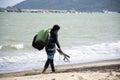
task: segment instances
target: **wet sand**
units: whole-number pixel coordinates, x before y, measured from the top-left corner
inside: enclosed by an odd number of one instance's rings
[[[16,72],[3,74],[0,74],[0,80],[120,80],[120,59],[116,59],[118,60],[107,60],[103,61],[91,62],[87,63],[75,64],[60,66],[56,66],[56,71],[55,73],[51,73],[51,71],[52,70],[48,69],[45,74],[42,74],[42,69],[31,70],[27,71]]]

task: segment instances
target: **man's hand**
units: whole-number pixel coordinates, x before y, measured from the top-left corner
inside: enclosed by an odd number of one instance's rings
[[[64,62],[65,60],[69,61],[68,57],[69,59],[70,57],[70,56],[64,53],[61,49],[57,49],[57,50],[60,54],[64,56],[64,60],[63,58]]]

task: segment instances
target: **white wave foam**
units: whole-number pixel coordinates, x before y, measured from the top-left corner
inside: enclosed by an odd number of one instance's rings
[[[117,42],[107,43],[96,44],[87,46],[83,46],[73,47],[73,50],[79,51],[76,53],[83,53],[87,54],[92,53],[100,54],[104,53],[102,54],[107,53],[120,53],[120,41]]]
[[[104,54],[108,55],[112,54],[116,54],[114,55],[118,54],[119,56],[117,57],[120,57],[120,45],[120,41],[116,42],[108,43],[97,44],[86,46],[73,46],[71,49],[67,48],[65,50],[65,48],[62,50],[69,54],[77,58],[79,58],[79,56],[82,56],[91,55],[91,56],[95,54],[99,55]],[[33,53],[35,52],[27,53],[27,55],[25,51],[25,53],[21,53],[21,55],[17,56],[13,56],[9,57],[9,56],[4,57],[0,57],[0,62],[3,61],[13,62],[17,62],[23,60],[27,61],[28,59],[31,60],[35,58],[45,59],[44,58],[43,56],[47,55],[45,53],[45,51],[41,51],[39,52]],[[15,48],[20,49],[24,47],[24,45],[22,44],[18,44],[16,45],[12,45],[12,47],[17,47]]]
[[[45,61],[46,60],[46,56],[44,55],[47,55],[43,52],[44,53],[34,52],[36,53],[31,52],[33,53],[21,53],[21,55],[17,56],[8,56],[0,57],[0,73],[4,73],[9,72],[19,71],[20,69],[20,71],[24,70],[28,70],[33,68],[33,66],[35,66],[34,69],[36,66],[40,68],[41,66],[41,61],[42,63],[43,64],[42,60],[43,61],[44,60]]]
[[[20,49],[24,48],[24,45],[22,44],[17,44],[15,45],[11,45],[11,47],[16,47],[14,48]]]
[[[0,51],[2,48],[2,46],[0,46]]]
[[[67,48],[63,48],[63,51],[69,55],[70,55],[71,59],[70,57],[70,64],[75,63],[80,63],[93,61],[102,60],[113,59],[117,59],[119,58],[120,60],[120,41],[117,42],[107,43],[96,44],[87,46],[77,46],[79,47],[73,46],[71,49]],[[41,52],[36,51],[38,52],[25,53],[21,53],[21,55],[17,56],[8,56],[0,57],[0,71],[6,72],[4,71],[8,70],[9,71],[14,71],[14,68],[16,69],[16,70],[20,69],[24,70],[25,69],[35,69],[36,67],[39,68],[42,66],[44,66],[44,64],[47,58],[45,51],[39,51]],[[59,56],[58,51],[55,55],[55,63],[56,65],[69,64],[64,62],[65,61],[60,60],[60,58],[63,58]],[[20,45],[20,46],[17,45],[18,48],[22,48],[24,47]],[[1,73],[3,72],[0,72],[0,74]],[[58,62],[59,60],[59,64]],[[13,68],[11,67],[15,67]]]
[[[10,45],[4,45],[0,46],[0,50],[4,49],[2,50],[6,49],[4,50],[8,49],[6,50],[17,49],[23,49],[24,47],[24,45],[22,44],[14,44]]]

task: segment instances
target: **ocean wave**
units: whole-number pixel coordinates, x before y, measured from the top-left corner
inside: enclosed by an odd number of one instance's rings
[[[0,46],[0,51],[2,48],[2,46]]]
[[[101,60],[118,59],[120,59],[120,41],[116,41],[118,42],[106,43],[97,44],[85,46],[73,46],[72,48],[66,47],[68,48],[63,48],[63,51],[69,55],[70,55],[71,59],[70,57],[70,64],[79,63],[89,62]],[[14,70],[16,67],[16,70],[21,69],[28,69],[28,68],[32,69],[38,67],[38,68],[44,64],[46,60],[47,56],[45,52],[45,51],[35,51],[30,52],[22,52],[21,55],[15,56],[16,55],[11,56],[5,55],[7,56],[0,57],[0,71],[3,71],[1,72],[0,73],[3,73],[7,71],[8,69],[8,73],[10,71],[16,71]],[[63,61],[62,62],[60,58],[64,57],[62,56],[60,56],[57,51],[57,53],[55,55],[55,61],[56,65],[68,64]],[[12,46],[11,44],[11,46],[16,48],[19,49],[24,48],[24,45],[22,44],[17,45],[19,44]],[[59,60],[59,64],[58,62]]]
[[[21,55],[17,56],[8,56],[0,57],[0,73],[4,73],[17,71],[22,70],[20,71],[24,70],[31,69],[34,67],[32,66],[40,65],[37,67],[40,67],[42,65],[38,62],[42,62],[39,60],[42,59],[44,55],[40,55],[37,51],[37,53],[21,53]]]
[[[67,47],[68,48],[63,48],[63,51],[68,54],[71,55],[76,58],[78,57],[79,59],[79,56],[87,55],[92,56],[96,54],[96,55],[100,55],[105,54],[103,55],[108,55],[108,56],[112,54],[116,55],[117,54],[120,59],[120,41],[117,42],[107,43],[96,44],[87,46],[73,46],[71,49]],[[23,61],[21,60],[27,61],[28,59],[30,60],[39,58],[40,59],[45,59],[44,56],[46,55],[44,50],[42,51],[36,51],[38,50],[34,51],[34,50],[30,52],[22,52],[21,55],[16,56],[12,55],[14,56],[9,56],[7,55],[3,57],[0,57],[0,63],[2,60],[2,62],[6,61],[4,62],[14,62]],[[24,48],[24,45],[22,44],[16,44],[18,45],[14,45],[12,46],[11,44],[11,47],[16,47],[14,48],[20,49]]]
[[[13,44],[11,45],[2,45],[0,46],[0,50],[14,50],[23,49],[24,47],[24,45],[22,44]]]
[[[91,54],[91,53],[100,54],[107,54],[105,53],[112,54],[116,53],[114,54],[119,53],[120,53],[120,41],[116,41],[118,42],[106,43],[97,44],[86,46],[75,46],[74,45],[73,50],[77,50],[74,52],[78,53]]]

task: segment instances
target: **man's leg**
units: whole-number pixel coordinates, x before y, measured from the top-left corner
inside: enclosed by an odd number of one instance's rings
[[[54,59],[50,60],[50,65],[53,73],[54,72],[55,72],[54,64],[53,60]]]
[[[43,70],[42,73],[46,73],[45,72],[47,69],[50,63],[50,60],[48,58],[46,62]]]

